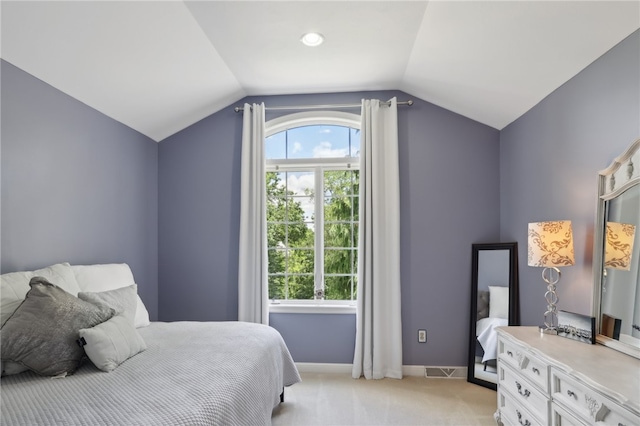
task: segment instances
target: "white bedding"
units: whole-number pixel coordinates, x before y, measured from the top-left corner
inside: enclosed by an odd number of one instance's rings
[[[497,333],[495,330],[496,327],[508,325],[508,320],[501,318],[483,318],[477,322],[476,328],[477,332],[477,338],[481,345],[484,351],[482,362],[498,358],[497,357]]]
[[[284,341],[277,331],[268,326],[239,322],[183,322],[165,323],[155,322],[147,327],[138,329],[147,344],[147,350],[129,359],[110,373],[101,372],[88,361],[72,376],[57,379],[44,377],[28,372],[1,378],[0,425],[10,425],[265,425],[271,424],[272,409],[277,405],[284,386],[289,386],[300,381],[300,377]]]

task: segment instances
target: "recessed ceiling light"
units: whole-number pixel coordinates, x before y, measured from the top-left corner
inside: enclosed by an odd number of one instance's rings
[[[319,33],[310,32],[305,34],[301,37],[301,42],[307,46],[313,47],[318,46],[323,43],[324,39],[323,35]]]

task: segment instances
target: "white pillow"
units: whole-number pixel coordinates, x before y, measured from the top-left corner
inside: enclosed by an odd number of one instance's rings
[[[509,288],[501,286],[489,286],[490,295],[489,310],[489,318],[497,318],[508,319],[509,313]]]
[[[80,288],[73,271],[68,263],[62,263],[53,265],[34,271],[26,271],[3,274],[0,277],[0,326],[4,326],[5,322],[15,311],[25,298],[27,293],[30,289],[29,283],[31,279],[36,276],[44,277],[48,281],[54,284],[72,295],[77,296]]]
[[[125,262],[121,264],[103,264],[81,265],[75,265],[71,266],[81,291],[86,292],[100,292],[112,290],[134,284],[135,282],[131,269]]]
[[[75,265],[71,266],[81,291],[86,292],[103,292],[129,286],[135,284],[134,278],[131,269],[125,262],[121,264],[105,264],[83,265]],[[137,296],[137,304],[134,323],[136,328],[147,326],[150,324],[148,312],[138,294]]]
[[[134,325],[136,328],[145,327],[150,325],[149,314],[146,308],[139,295],[137,295],[137,307],[135,317]]]
[[[81,329],[79,331],[80,338],[83,338],[85,342],[84,349],[86,354],[96,367],[103,371],[110,372],[123,362],[146,349],[146,344],[138,332],[131,324],[129,319],[121,315],[117,315],[106,321],[91,328]]]

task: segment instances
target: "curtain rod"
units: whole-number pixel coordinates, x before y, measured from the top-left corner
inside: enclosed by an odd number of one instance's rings
[[[285,106],[275,107],[265,107],[265,110],[302,110],[338,108],[360,108],[362,103],[353,104],[338,104],[316,105]],[[411,106],[414,104],[413,100],[406,101],[398,101],[397,104],[399,106],[404,105]],[[244,110],[244,107],[237,106],[233,109],[237,113]],[[389,102],[380,102],[383,104],[389,105]]]

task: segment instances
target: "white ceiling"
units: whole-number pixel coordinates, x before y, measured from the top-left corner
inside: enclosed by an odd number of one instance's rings
[[[1,1],[1,58],[103,113],[158,141],[249,95],[312,93],[397,89],[501,130],[640,26],[640,1],[327,1],[55,1],[33,2]],[[327,40],[320,47],[307,48],[298,39],[306,31],[321,31]]]

